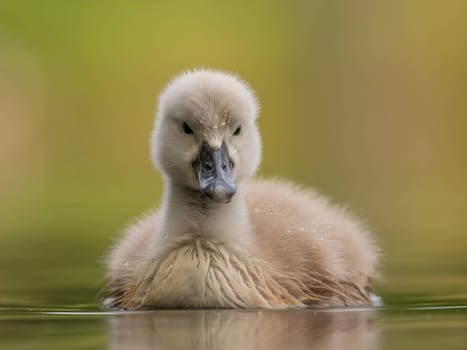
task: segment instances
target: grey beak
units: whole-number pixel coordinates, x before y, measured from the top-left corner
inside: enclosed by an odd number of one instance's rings
[[[218,203],[225,203],[229,202],[234,194],[236,189],[232,174],[232,167],[226,144],[224,142],[219,149],[212,149],[207,143],[203,143],[198,159],[195,161],[194,166],[199,182],[201,192],[207,197]]]

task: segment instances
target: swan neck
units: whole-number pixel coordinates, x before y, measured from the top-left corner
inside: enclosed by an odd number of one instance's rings
[[[251,244],[251,229],[243,193],[243,186],[239,185],[236,193],[232,198],[230,203],[223,204],[215,203],[203,196],[200,192],[182,187],[168,181],[165,186],[163,203],[161,208],[162,218],[162,228],[166,237],[177,239],[177,238],[194,237],[208,238],[233,246],[239,246],[241,249]]]

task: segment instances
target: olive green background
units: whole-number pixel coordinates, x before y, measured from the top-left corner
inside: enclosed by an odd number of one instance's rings
[[[467,1],[353,1],[195,1],[1,1],[0,6],[0,297],[3,303],[94,303],[96,291],[104,285],[102,261],[109,246],[128,222],[159,203],[162,184],[149,159],[149,137],[158,94],[172,76],[194,67],[210,67],[236,72],[253,86],[262,104],[260,123],[265,151],[259,175],[283,177],[320,190],[335,202],[349,205],[358,216],[364,217],[384,249],[380,295],[435,293],[456,284],[451,282],[466,274],[467,218],[467,85]],[[428,292],[423,276],[431,276]]]

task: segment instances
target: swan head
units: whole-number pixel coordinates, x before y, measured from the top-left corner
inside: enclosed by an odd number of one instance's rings
[[[246,83],[233,75],[211,70],[196,70],[183,73],[171,81],[159,97],[158,111],[151,141],[151,154],[153,162],[166,179],[179,186],[202,193],[206,197],[218,203],[229,202],[240,184],[255,173],[261,159],[261,142],[256,122],[258,111],[258,104],[254,93]]]

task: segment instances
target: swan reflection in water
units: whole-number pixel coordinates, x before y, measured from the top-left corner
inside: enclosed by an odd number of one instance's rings
[[[111,349],[117,350],[128,349],[264,349],[272,350],[279,349],[378,349],[377,328],[374,324],[375,319],[371,311],[356,310],[336,311],[314,311],[310,310],[276,311],[204,310],[158,310],[156,311],[142,311],[125,314],[116,315],[110,319],[111,337]]]

